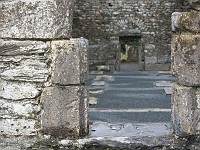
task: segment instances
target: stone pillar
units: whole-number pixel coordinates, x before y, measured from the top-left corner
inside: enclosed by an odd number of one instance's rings
[[[88,40],[80,38],[71,39],[73,10],[74,0],[67,0],[63,1],[57,0],[14,0],[10,1],[0,1],[0,131],[1,143],[5,143],[8,146],[16,148],[16,142],[20,150],[34,143],[29,141],[30,137],[37,141],[43,138],[45,134],[49,137],[64,138],[77,138],[86,133],[88,128],[87,119],[87,108],[88,94],[84,83],[88,75],[88,59],[87,52]],[[20,136],[22,140],[15,138]],[[13,137],[15,139],[8,140]],[[7,137],[7,139],[1,137]]]
[[[177,83],[173,86],[172,107],[173,133],[178,136],[200,135],[200,58],[200,34],[199,36],[200,28],[200,13],[197,8],[200,8],[199,2],[194,0],[187,0],[194,7],[195,11],[187,12],[177,12],[172,14],[172,29],[174,33],[172,41],[172,65],[173,73],[177,79]]]
[[[42,122],[42,130],[44,134],[65,138],[69,137],[73,138],[77,138],[81,135],[87,133],[87,109],[88,105],[87,103],[88,97],[88,93],[84,83],[86,81],[88,73],[88,65],[87,48],[88,42],[84,39],[72,39],[68,40],[59,40],[50,42],[51,52],[50,56],[51,64],[51,77],[48,84],[44,89],[41,96],[41,103],[43,107],[41,120]]]

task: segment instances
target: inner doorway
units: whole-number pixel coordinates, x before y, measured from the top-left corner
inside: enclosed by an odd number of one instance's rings
[[[141,50],[141,37],[139,36],[121,36],[123,37],[119,37],[119,39],[121,47],[121,52],[120,50],[121,56],[121,63],[139,63]]]

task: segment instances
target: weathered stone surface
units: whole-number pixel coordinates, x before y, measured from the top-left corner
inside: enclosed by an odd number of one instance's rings
[[[70,36],[72,22],[73,4],[73,0],[67,0],[63,1],[57,0],[32,0],[34,1],[26,0],[13,0],[11,1],[0,1],[0,38],[56,38],[69,38]]]
[[[89,90],[89,94],[100,94],[104,92],[104,89],[102,88],[90,88]]]
[[[0,56],[9,56],[24,55],[39,54],[47,52],[49,49],[48,45],[44,42],[40,41],[33,41],[27,40],[23,41],[11,40],[4,40],[0,39],[0,47],[1,51],[0,52]]]
[[[5,137],[4,135],[0,135],[0,146],[1,150],[18,150],[27,149],[31,147],[36,143],[38,142],[38,137],[36,136],[31,136],[27,135],[23,136],[9,136]]]
[[[173,14],[172,12],[171,25],[172,31],[176,31],[177,28],[179,28],[180,18],[182,14],[181,12],[174,12]]]
[[[199,33],[200,29],[200,12],[196,11],[191,11],[193,12],[176,12],[172,14],[172,29],[173,31],[180,30],[183,32],[188,32],[186,31],[197,33]]]
[[[18,102],[12,102],[12,101],[10,102],[6,100],[2,99],[0,99],[0,118],[8,119],[9,117],[10,119],[17,118],[26,117],[31,118],[35,118],[37,113],[40,111],[40,107],[37,103],[36,101],[32,101],[28,100],[30,101]]]
[[[31,41],[25,40],[27,41],[7,40],[0,40],[0,50],[1,48],[0,55],[0,68],[1,78],[6,80],[21,81],[43,82],[47,81],[49,74],[47,62],[47,58],[46,53],[50,50],[49,46],[45,42],[39,41]]]
[[[38,67],[45,70],[47,67],[47,61],[48,61],[46,56],[42,55],[37,55],[37,54],[35,55],[31,55],[27,56],[25,55],[9,56],[0,56],[0,73],[1,73],[5,71],[10,69],[11,70],[16,69],[14,68],[24,66],[31,67],[36,67],[36,68]]]
[[[178,83],[182,85],[191,86],[200,86],[200,59],[199,61],[200,55],[200,36],[198,35],[182,35],[178,36],[174,36],[172,43],[172,62],[173,74],[175,74],[178,80]]]
[[[98,71],[111,71],[111,69],[109,65],[98,65],[97,68]]]
[[[199,10],[200,10],[200,0],[186,0],[194,9]]]
[[[8,135],[6,136],[13,135],[18,135],[16,136],[23,135],[35,135],[37,134],[37,130],[36,125],[37,127],[37,122],[34,120],[16,119],[0,119],[0,127],[1,135]]]
[[[172,93],[172,87],[166,87],[165,86],[164,91],[167,95],[171,95]]]
[[[197,107],[197,111],[199,117],[200,115],[200,88],[198,87],[196,91]],[[200,135],[200,117],[197,124],[197,126],[196,131],[197,129],[197,134]]]
[[[1,78],[6,80],[10,80],[17,81],[15,80],[22,81],[26,81],[39,82],[43,82],[47,81],[47,79],[49,75],[49,73],[48,68],[40,68],[40,65],[37,64],[33,66],[23,66],[17,67],[14,69],[7,70],[1,73]]]
[[[173,82],[171,81],[156,81],[155,84],[157,87],[171,87],[173,84]]]
[[[82,119],[86,119],[85,116],[87,113],[85,109],[86,109],[87,96],[83,95],[85,89],[81,86],[82,87],[76,86],[59,86],[55,87],[49,87],[45,88],[42,94],[41,99],[42,107],[43,105],[42,115],[41,120],[42,118],[42,125],[44,134],[49,134],[54,136],[65,137],[75,137],[79,136],[79,135],[81,131],[80,126],[83,123],[79,123],[86,120],[80,120]],[[80,112],[85,112],[85,114],[84,114]]]
[[[89,102],[89,92],[87,88],[83,86],[82,85],[81,90],[80,106],[79,108],[81,109],[79,109],[80,121],[80,135],[84,136],[87,135],[88,135],[89,129],[89,120],[88,116]]]
[[[97,77],[93,80],[98,81],[108,81],[113,80],[113,76],[105,75],[100,75],[96,76]]]
[[[90,65],[90,70],[97,70],[102,71],[100,70],[108,71],[112,71],[116,70],[116,66],[121,64],[117,64],[119,63],[121,63],[116,61],[117,59],[117,55],[116,53],[120,51],[119,48],[119,41],[117,42],[109,41],[111,42],[106,42],[102,44],[96,45],[89,45],[88,49],[89,53]]]
[[[88,51],[88,47],[89,43],[87,39],[81,38],[77,38],[72,40],[76,41],[75,42],[79,43],[80,59],[81,76],[81,81],[82,83],[86,81],[88,79],[89,71],[89,60]]]
[[[43,106],[42,120],[42,124],[44,128],[57,127],[72,127],[79,126],[79,105],[80,97],[79,88],[78,86],[76,87],[49,87],[45,88],[43,92],[41,97],[41,101]]]
[[[91,70],[90,75],[103,75],[103,71],[92,71]]]
[[[98,102],[98,98],[94,97],[89,97],[89,105],[96,105]]]
[[[198,87],[196,92],[197,104],[197,109],[199,109],[200,111],[200,87]]]
[[[197,131],[197,124],[199,121],[199,117],[198,110],[196,104],[197,104],[196,93],[197,89],[196,88],[188,87],[181,86],[177,84],[175,84],[173,85],[172,104],[172,113],[173,129],[174,133],[179,136],[195,135]]]
[[[170,71],[158,71],[159,75],[171,75],[173,73]]]
[[[39,89],[38,89],[36,84],[27,83],[21,82],[17,83],[19,82],[9,82],[1,80],[0,81],[0,97],[4,98],[5,99],[17,100],[26,99],[36,98],[40,93]]]
[[[104,81],[95,81],[90,85],[95,86],[103,86],[107,83]]]
[[[166,71],[170,70],[170,64],[156,64],[150,63],[145,65],[145,70],[150,71],[154,70],[161,71],[159,70]]]
[[[83,83],[87,79],[89,71],[88,70],[88,62],[87,49],[87,45],[88,43],[86,39],[80,39],[74,39],[58,41],[53,41],[51,42],[52,50],[52,83],[61,85],[65,85],[78,84]]]
[[[155,56],[151,56],[149,57],[145,57],[145,60],[146,64],[155,64],[157,61],[157,57]]]

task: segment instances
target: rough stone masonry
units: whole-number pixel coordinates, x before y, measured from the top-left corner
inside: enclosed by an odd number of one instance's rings
[[[122,44],[120,40],[121,38],[126,37],[140,39],[141,42],[134,46],[139,48],[138,62],[141,66],[144,65],[142,68],[146,70],[170,70],[171,56],[171,14],[175,11],[183,11],[187,9],[186,6],[190,5],[183,5],[183,0],[95,0],[91,1],[85,0],[78,0],[75,4],[74,16],[73,25],[73,37],[86,37],[89,41],[89,52],[90,68],[93,69],[99,65],[105,65],[109,67],[111,71],[114,70],[119,70],[120,66],[120,52]]]
[[[180,137],[195,135],[200,136],[200,58],[200,34],[199,36],[200,28],[200,0],[186,0],[192,7],[194,9],[189,12],[176,12],[172,14],[172,28],[174,32],[172,43],[172,67],[174,75],[177,77],[177,83],[173,86],[172,107],[173,129],[174,134]]]
[[[37,143],[42,143],[47,149],[49,145],[53,146],[55,140],[66,139],[60,143],[70,138],[78,138],[82,135],[86,134],[88,129],[87,111],[88,103],[88,93],[84,83],[88,74],[88,57],[87,52],[88,40],[81,38],[71,39],[73,10],[74,0],[68,0],[63,1],[57,0],[12,0],[8,1],[2,0],[0,2],[0,149],[4,150],[13,149],[19,150],[33,147],[37,148]],[[172,44],[172,64],[173,72],[177,78],[177,84],[174,85],[174,91],[172,103],[173,129],[174,134],[180,137],[195,135],[199,136],[200,132],[200,78],[199,55],[200,39],[199,35],[200,23],[199,16],[200,5],[199,0],[187,0],[193,9],[189,12],[177,12],[173,14],[173,22],[172,22],[174,33]],[[199,143],[198,143],[187,149],[199,149]],[[147,47],[151,50],[155,43],[154,44],[148,43]],[[113,5],[110,1],[107,6],[112,7]],[[120,25],[124,26],[123,21],[119,21]],[[139,12],[144,10],[137,7]],[[146,41],[151,41],[151,37],[149,34],[149,39]],[[171,5],[166,4],[164,8]],[[152,54],[146,56],[151,58]],[[141,21],[136,21],[142,25]],[[102,12],[98,11],[97,15]],[[40,144],[38,148],[41,149]]]
[[[88,127],[87,117],[88,93],[84,83],[88,75],[88,61],[87,50],[88,40],[81,38],[72,39],[71,37],[74,0],[68,0],[63,1],[55,0],[12,0],[10,1],[0,1],[0,136],[1,138],[0,143],[1,149],[7,148],[14,149],[23,149],[38,141],[48,137],[65,138],[77,138],[87,133]]]

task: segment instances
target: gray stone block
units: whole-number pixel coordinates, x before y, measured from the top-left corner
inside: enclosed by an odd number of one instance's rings
[[[86,39],[69,39],[71,40],[53,41],[51,42],[52,52],[52,83],[60,85],[72,85],[83,83],[85,82],[87,78],[89,73],[88,68],[88,64],[87,45],[88,43]]]
[[[86,107],[88,99],[87,93],[84,87],[80,86],[57,86],[55,87],[49,87],[45,88],[42,94],[41,99],[41,103],[43,108],[41,117],[42,123],[43,133],[45,134],[49,134],[56,137],[76,137],[80,136],[81,130],[87,125],[84,123],[86,120],[87,112]]]
[[[57,0],[32,0],[34,1],[26,0],[14,0],[10,1],[0,1],[0,38],[24,38],[28,39],[39,38],[45,38],[49,39],[56,38],[69,38],[71,33],[72,23],[72,19],[73,7],[74,3],[73,0],[67,0],[63,1]]]
[[[200,59],[199,61],[200,55],[200,36],[198,35],[181,35],[179,36],[174,36],[172,42],[172,63],[173,73],[177,78],[178,83],[182,85],[189,86],[200,86]]]
[[[188,32],[188,31],[190,32],[199,33],[200,29],[200,12],[196,11],[191,11],[193,12],[176,12],[172,14],[172,31],[181,30],[183,32]]]
[[[173,129],[174,133],[179,136],[195,135],[197,131],[197,124],[199,121],[199,113],[196,105],[198,100],[196,98],[197,89],[196,88],[188,87],[181,86],[177,84],[175,84],[173,85],[172,104],[172,113]]]

